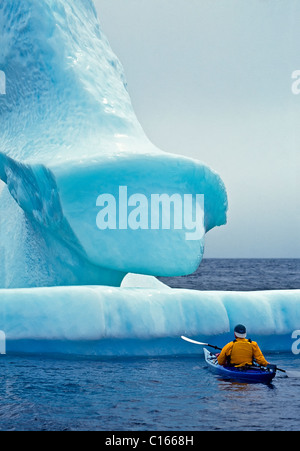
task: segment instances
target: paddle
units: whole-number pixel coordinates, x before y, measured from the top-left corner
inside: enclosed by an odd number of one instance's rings
[[[300,378],[300,372],[298,371],[288,370],[284,370],[277,367],[277,370],[283,373],[285,373],[286,377],[291,378]]]
[[[217,346],[206,343],[196,341],[188,338],[184,336],[181,336],[181,339],[194,344],[203,346],[207,346],[217,350],[222,350],[222,348],[217,347]],[[287,377],[300,377],[300,373],[299,372],[287,371],[276,367],[279,372],[285,373]]]
[[[212,348],[218,350],[222,351],[222,348],[217,347],[217,346],[206,343],[199,342],[188,338],[184,336],[181,336],[182,339],[188,342],[199,345],[203,346],[207,346]]]

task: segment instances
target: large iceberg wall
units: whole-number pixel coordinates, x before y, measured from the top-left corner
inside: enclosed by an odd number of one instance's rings
[[[184,335],[221,346],[232,339],[234,326],[241,322],[247,324],[249,335],[253,339],[258,339],[263,351],[282,351],[291,352],[293,343],[292,332],[299,329],[300,305],[300,290],[239,293],[221,292],[203,292],[187,290],[168,289],[158,286],[154,289],[129,287],[129,280],[126,288],[104,287],[73,287],[39,288],[23,290],[1,290],[0,320],[7,339],[7,352],[44,352],[104,356],[112,356],[192,354],[202,353],[202,348],[182,341],[179,336]]]
[[[34,0],[3,0],[0,5],[0,30],[1,34],[0,69],[6,74],[6,95],[0,97],[0,178],[7,185],[0,194],[0,207],[3,214],[0,223],[0,244],[1,258],[5,261],[0,270],[1,287],[21,287],[86,284],[103,284],[119,286],[124,275],[129,272],[157,275],[181,275],[193,272],[200,264],[204,249],[204,237],[191,241],[185,239],[186,229],[178,230],[99,230],[96,225],[97,209],[96,202],[99,195],[108,193],[117,198],[120,186],[127,186],[128,196],[139,192],[149,200],[152,194],[203,194],[205,198],[205,211],[203,227],[206,232],[226,222],[227,196],[223,182],[216,173],[200,162],[162,152],[153,146],[144,133],[134,113],[128,93],[123,69],[100,28],[92,0],[45,0],[38,2]],[[13,228],[17,231],[12,237],[7,231]],[[67,255],[65,271],[62,265]]]

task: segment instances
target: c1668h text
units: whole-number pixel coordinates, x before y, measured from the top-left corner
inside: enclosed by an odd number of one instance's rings
[[[130,447],[134,449],[144,446],[171,446],[194,446],[194,436],[183,436],[159,435],[154,435],[150,436],[146,439],[143,437],[119,437],[114,435],[111,437],[107,437],[105,441],[105,446],[115,446]]]

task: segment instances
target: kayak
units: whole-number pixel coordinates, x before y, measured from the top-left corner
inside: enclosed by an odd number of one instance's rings
[[[253,383],[257,383],[270,384],[276,375],[276,369],[268,369],[254,366],[248,367],[239,368],[222,366],[218,364],[217,357],[204,348],[205,361],[208,365],[209,369],[213,372],[225,378],[242,382]]]

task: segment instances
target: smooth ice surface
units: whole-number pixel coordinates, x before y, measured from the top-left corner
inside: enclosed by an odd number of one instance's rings
[[[249,335],[254,339],[258,339],[264,350],[273,351],[291,351],[293,341],[291,335],[293,331],[299,329],[300,305],[300,290],[237,293],[233,292],[205,292],[171,289],[120,288],[92,286],[88,287],[65,287],[18,290],[2,290],[0,304],[0,324],[6,334],[8,352],[16,351],[29,352],[57,352],[96,355],[157,355],[190,354],[200,352],[198,347],[179,340],[181,335],[207,340],[220,345],[232,338],[232,332],[236,324],[240,322],[247,324]]]
[[[1,287],[22,287],[85,284],[104,284],[118,286],[126,273],[130,272],[153,275],[181,275],[193,272],[201,261],[204,249],[204,237],[189,242],[185,238],[186,230],[99,230],[95,224],[99,210],[95,203],[99,195],[108,193],[118,197],[119,186],[128,186],[128,196],[138,193],[150,198],[151,194],[205,194],[205,215],[202,229],[207,231],[226,222],[227,196],[223,182],[216,173],[198,161],[165,153],[153,146],[144,133],[133,111],[122,66],[100,28],[92,0],[46,0],[39,2],[32,0],[3,0],[0,5],[0,30],[1,34],[0,69],[6,74],[6,95],[0,97],[0,177],[6,184],[13,199],[9,199],[7,189],[0,194],[1,222],[0,248],[5,264],[0,267]],[[66,271],[58,261],[63,261],[68,254]],[[10,238],[7,231],[16,228],[16,235]],[[47,275],[44,270],[44,261],[50,267]],[[25,259],[24,255],[30,255],[33,265]],[[41,272],[35,263],[41,259]],[[201,156],[201,136],[198,143]],[[22,264],[23,272],[18,269]]]
[[[123,280],[121,284],[122,289],[123,288],[141,288],[158,289],[160,290],[165,289],[170,290],[171,288],[167,285],[155,278],[156,277],[129,273],[126,276]]]

